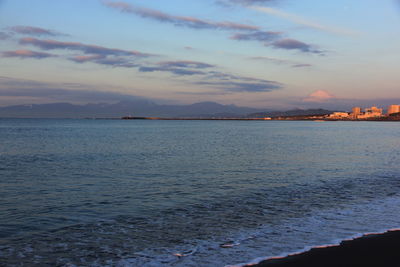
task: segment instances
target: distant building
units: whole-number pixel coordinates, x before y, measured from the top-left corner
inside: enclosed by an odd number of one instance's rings
[[[383,109],[373,106],[374,107],[364,109],[366,110],[363,113],[360,107],[355,107],[352,109],[352,113],[350,114],[350,118],[353,119],[366,119],[371,118],[382,117],[383,115]]]
[[[367,108],[367,110],[366,108],[365,113],[373,114],[377,114],[382,115],[383,113],[383,109],[378,108],[374,106],[370,108]]]
[[[329,115],[329,118],[334,119],[338,119],[349,118],[350,114],[346,112],[334,112],[333,114]]]
[[[367,108],[365,111],[365,115],[371,117],[381,117],[383,114],[383,109],[378,108],[374,106],[370,108]]]
[[[364,119],[373,118],[382,117],[383,113],[383,109],[381,109],[377,107],[373,106],[373,107],[365,109],[365,111],[364,113],[357,116],[357,119]]]
[[[400,113],[400,105],[391,105],[390,107],[389,105],[388,111],[388,115],[398,113]]]
[[[361,109],[361,107],[356,107],[352,108],[351,118],[353,119],[357,119],[359,115],[361,115],[362,114]]]

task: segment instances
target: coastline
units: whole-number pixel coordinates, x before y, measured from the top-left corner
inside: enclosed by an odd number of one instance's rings
[[[315,247],[307,251],[289,255],[285,257],[275,257],[264,260],[257,264],[246,264],[242,267],[254,266],[255,267],[272,267],[276,266],[285,267],[318,267],[322,266],[326,267],[365,266],[399,266],[400,258],[399,250],[400,246],[400,230],[396,229],[382,233],[366,234],[360,237],[350,240],[344,240],[338,245],[332,245]]]
[[[328,122],[344,121],[349,122],[396,122],[400,121],[400,117],[390,118],[382,117],[384,118],[364,119],[357,119],[353,120],[347,119],[333,119],[317,117],[288,117],[268,118],[270,117],[264,118],[198,118],[194,117],[182,118],[177,117],[177,118],[148,117],[147,117],[122,117],[121,120],[151,120],[174,121],[178,120],[181,121],[305,121]]]

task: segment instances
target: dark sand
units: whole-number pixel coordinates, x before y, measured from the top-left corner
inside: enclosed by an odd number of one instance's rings
[[[365,266],[370,266],[383,267],[387,266],[400,267],[400,231],[390,231],[383,234],[374,234],[368,235],[352,240],[344,241],[339,245],[320,248],[314,248],[306,252],[277,259],[271,259],[264,261],[257,265],[249,265],[247,266],[267,267],[272,266],[297,267],[301,267],[305,266],[310,267],[326,267]]]

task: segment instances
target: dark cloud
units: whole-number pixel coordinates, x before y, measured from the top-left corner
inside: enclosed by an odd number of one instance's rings
[[[236,34],[230,37],[230,38],[234,40],[245,41],[254,41],[267,42],[278,39],[279,38],[282,36],[282,33],[280,32],[264,31],[255,31],[257,32],[249,33],[244,33]]]
[[[77,42],[62,42],[54,40],[42,40],[30,37],[20,39],[20,44],[27,45],[31,45],[46,50],[62,49],[83,52],[85,55],[78,55],[67,58],[76,63],[92,63],[116,67],[135,68],[140,72],[164,72],[179,76],[195,76],[193,81],[185,81],[194,84],[212,86],[213,88],[227,92],[269,92],[273,90],[277,90],[283,87],[280,83],[266,80],[237,76],[221,72],[215,70],[217,66],[206,63],[194,61],[166,61],[153,64],[138,62],[134,60],[139,57],[146,57],[151,55],[134,51],[130,51],[93,45],[89,45]],[[43,57],[48,53],[42,53]]]
[[[36,36],[59,36],[66,35],[61,33],[47,29],[39,28],[40,27],[24,26],[13,26],[15,27],[11,27],[8,29],[16,33],[21,34]]]
[[[291,50],[298,50],[302,52],[308,53],[323,54],[323,51],[317,49],[313,46],[309,44],[293,39],[286,38],[288,39],[284,39],[278,40],[269,45],[273,46],[275,48]]]
[[[274,82],[270,82],[248,83],[244,82],[226,81],[216,81],[212,82],[198,82],[197,84],[201,85],[205,85],[225,91],[234,92],[260,93],[261,92],[269,92],[283,88],[282,87],[282,86]]]
[[[209,64],[200,62],[192,61],[169,61],[167,62],[161,62],[158,64],[164,67],[172,67],[189,68],[202,69],[207,68],[211,68],[216,66]]]
[[[176,75],[203,75],[208,73],[206,72],[198,70],[200,69],[206,69],[216,67],[213,65],[201,62],[193,61],[168,61],[166,62],[160,62],[155,65],[157,66],[141,66],[139,69],[140,72],[169,72]]]
[[[156,10],[145,8],[138,7],[125,2],[105,2],[104,4],[108,7],[116,9],[120,11],[120,12],[132,14],[145,18],[156,20],[164,23],[168,23],[172,24],[176,26],[185,27],[196,29],[204,29],[227,30],[233,30],[250,31],[259,30],[259,27],[251,25],[232,22],[227,21],[225,22],[216,22],[210,21],[188,16],[178,16],[172,15]]]
[[[273,81],[240,76],[236,75],[229,74],[216,71],[211,72],[199,82],[195,83],[199,85],[204,85],[224,91],[229,92],[246,92],[250,93],[269,92],[283,88],[283,84]]]
[[[284,33],[280,32],[264,31],[257,31],[250,33],[239,33],[234,35],[230,37],[230,39],[240,41],[255,41],[262,42],[266,46],[271,46],[275,48],[290,50],[298,50],[302,52],[309,53],[323,54],[323,51],[317,49],[312,45],[293,39],[286,38],[282,38]]]
[[[104,3],[107,7],[119,10],[120,12],[132,14],[138,16],[155,20],[160,22],[172,24],[176,26],[185,27],[195,29],[208,29],[221,30],[240,31],[251,32],[249,33],[238,33],[232,36],[231,39],[241,41],[257,41],[262,42],[267,46],[290,50],[296,49],[303,52],[310,53],[322,54],[323,52],[314,48],[313,46],[293,39],[282,39],[283,32],[261,31],[260,27],[247,24],[241,24],[233,22],[218,22],[210,21],[188,16],[178,16],[172,15],[156,10],[138,7],[134,5],[124,2],[113,2],[109,1]],[[246,5],[275,2],[275,0],[230,0],[226,3],[232,3]]]
[[[217,91],[203,91],[199,92],[175,92],[178,94],[184,95],[188,95],[205,96],[220,96],[229,94],[229,92]]]
[[[139,68],[140,73],[141,72],[169,72],[173,74],[182,76],[189,75],[204,75],[205,73],[201,71],[186,69],[177,68],[165,67],[147,67],[143,66]]]
[[[86,54],[98,55],[107,56],[111,55],[114,56],[124,56],[143,57],[147,57],[152,55],[147,54],[136,51],[131,51],[113,48],[108,48],[100,46],[94,45],[89,45],[77,42],[62,42],[54,40],[42,40],[35,38],[28,37],[20,39],[19,43],[23,45],[30,45],[38,47],[45,50],[65,49],[66,50],[75,50],[80,51]]]
[[[291,66],[294,68],[305,68],[312,67],[312,65],[310,64],[296,64]]]
[[[290,65],[295,64],[299,64],[295,62],[294,61],[282,59],[270,57],[258,56],[255,57],[250,57],[247,59],[253,60],[269,62],[271,62],[275,64],[281,65],[282,64],[288,64]]]
[[[16,50],[14,51],[10,51],[2,52],[2,57],[11,57],[26,58],[30,58],[41,59],[50,57],[54,57],[57,56],[49,53],[39,52],[28,50]]]
[[[173,61],[171,62],[161,62],[154,66],[143,66],[139,67],[139,72],[168,72],[175,75],[184,76],[190,75],[188,76],[196,75],[198,80],[189,82],[198,85],[203,85],[219,90],[219,93],[224,92],[247,92],[251,93],[264,92],[269,92],[283,88],[282,84],[278,82],[235,75],[215,70],[216,66],[200,62],[188,61]]]
[[[11,35],[9,33],[1,32],[0,33],[0,40],[5,40],[11,38]]]
[[[142,64],[135,63],[135,58],[154,56],[136,51],[130,51],[119,49],[102,47],[102,46],[84,44],[77,42],[62,42],[54,40],[43,40],[29,37],[20,39],[20,44],[27,45],[32,45],[45,50],[53,50],[60,49],[81,51],[85,55],[78,55],[67,58],[76,63],[92,63],[114,67],[139,68],[139,72],[154,72],[156,71],[169,72],[176,75],[190,75],[205,74],[198,69],[212,68],[214,65],[201,62],[191,61],[170,61],[160,62],[153,66],[149,66]],[[20,51],[8,52],[4,54],[4,56],[11,57],[34,57],[41,58],[55,56],[50,54],[38,52],[32,52],[28,50],[22,50]]]
[[[250,57],[247,59],[261,61],[270,62],[274,64],[281,65],[289,65],[294,68],[298,68],[309,67],[313,66],[311,64],[303,63],[297,63],[299,62],[283,59],[276,58],[270,57],[259,56],[255,57]]]
[[[43,40],[29,37],[20,39],[20,44],[27,45],[31,45],[40,48],[44,50],[54,50],[59,49],[66,50],[79,51],[84,53],[84,55],[79,55],[67,58],[76,63],[88,63],[88,62],[115,67],[135,68],[139,66],[134,62],[138,58],[142,58],[152,56],[152,55],[135,51],[131,51],[113,48],[109,48],[96,45],[90,45],[77,42],[62,42],[54,40]]]
[[[138,64],[132,63],[129,59],[118,57],[104,57],[106,58],[102,58],[95,61],[95,63],[103,65],[107,65],[109,66],[116,67],[133,68],[138,67]]]
[[[0,77],[0,96],[7,97],[25,97],[42,98],[46,100],[80,102],[112,102],[128,100],[137,100],[142,98],[133,95],[116,92],[99,91],[99,90],[89,85],[72,83],[50,83],[4,77]]]
[[[228,81],[237,80],[249,82],[257,82],[261,83],[263,82],[280,84],[278,83],[267,80],[254,78],[241,76],[231,74],[217,71],[210,71],[209,74],[208,78],[211,79],[225,80]]]
[[[118,67],[133,68],[138,67],[138,64],[134,63],[129,59],[131,58],[117,57],[110,56],[96,55],[86,55],[82,56],[77,56],[71,57],[68,59],[76,63],[87,63],[89,62],[98,64],[102,65],[106,65],[114,67]]]

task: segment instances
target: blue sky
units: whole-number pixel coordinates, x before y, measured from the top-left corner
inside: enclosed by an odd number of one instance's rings
[[[344,106],[363,102],[380,104],[400,100],[400,53],[400,6],[397,0],[340,0],[334,1],[294,0],[163,0],[87,1],[69,0],[0,0],[0,53],[1,57],[0,92],[0,105],[58,102],[66,101],[83,104],[89,102],[114,102],[130,96],[151,99],[160,103],[191,103],[203,101],[215,101],[220,103],[269,108]],[[94,99],[80,98],[82,92],[91,92]],[[58,96],[51,91],[63,90],[68,92],[68,98],[63,94]]]

